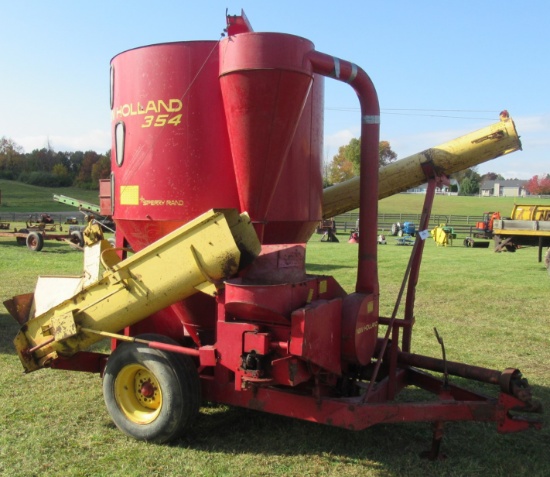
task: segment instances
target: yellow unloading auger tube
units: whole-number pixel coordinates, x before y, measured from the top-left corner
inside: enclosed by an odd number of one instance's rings
[[[432,148],[426,150],[395,162],[380,169],[379,174],[379,200],[427,182],[421,164],[431,161],[438,173],[448,175],[466,169],[495,158],[521,149],[521,144],[513,120],[503,111],[499,122]],[[330,218],[357,208],[359,204],[359,176],[323,190],[323,218]]]
[[[104,338],[96,332],[117,332],[140,321],[155,312],[184,299],[199,291],[213,294],[222,281],[230,277],[259,254],[261,246],[247,214],[240,214],[233,210],[207,212],[130,257],[109,268],[98,281],[85,288],[74,296],[24,324],[14,341],[15,346],[26,372],[40,369],[59,356],[70,356]],[[22,317],[16,316],[21,322]]]

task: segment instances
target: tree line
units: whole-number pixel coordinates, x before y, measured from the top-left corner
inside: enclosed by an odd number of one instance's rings
[[[92,151],[56,152],[50,146],[40,149],[36,149],[29,153],[24,153],[23,148],[9,138],[3,137],[0,140],[0,179],[16,180],[33,185],[48,187],[61,187],[72,186],[88,189],[98,189],[99,180],[109,178],[111,170],[111,150],[102,155]],[[354,138],[346,145],[341,146],[331,162],[325,165],[323,180],[325,187],[347,180],[359,175],[360,161],[360,139]],[[473,167],[451,175],[458,185],[451,185],[451,192],[457,192],[461,195],[475,195],[479,193],[482,182],[486,180],[504,180],[500,174],[491,172],[481,175]],[[533,195],[550,195],[550,174],[533,176],[525,185],[526,190]],[[389,141],[379,141],[379,167],[383,167],[397,160],[397,154],[392,150]]]
[[[9,138],[4,137],[0,138],[0,179],[15,180],[29,184],[45,187],[60,187],[73,186],[85,189],[98,189],[100,179],[109,178],[111,170],[111,162],[110,151],[104,154],[99,154],[93,151],[56,152],[50,146],[40,149],[36,149],[29,153],[25,153],[22,147]]]

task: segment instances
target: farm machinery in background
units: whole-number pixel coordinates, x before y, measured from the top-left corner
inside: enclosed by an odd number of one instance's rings
[[[391,229],[391,235],[394,236],[402,237],[406,235],[414,238],[416,231],[415,223],[406,221],[402,223],[398,222],[392,224]]]
[[[27,221],[24,228],[10,230],[11,226],[10,222],[0,222],[0,237],[10,237],[15,239],[19,245],[25,245],[32,251],[42,251],[45,240],[54,240],[64,242],[75,248],[82,250],[85,244],[89,245],[103,236],[103,229],[114,232],[115,225],[110,216],[100,215],[100,206],[62,195],[53,194],[53,200],[62,203],[76,207],[84,214],[87,223],[81,227],[77,218],[68,218],[65,224],[69,226],[65,234],[61,224],[56,224],[50,214],[43,213],[39,215],[37,220],[33,220],[32,214]],[[104,181],[100,181],[100,201],[101,199],[101,191],[105,189]],[[107,179],[107,186],[110,187],[110,181]]]
[[[326,219],[320,221],[316,229],[316,233],[323,235],[321,239],[322,242],[339,242],[339,241],[336,235],[336,224],[334,218]]]
[[[92,219],[104,229],[114,233],[116,226],[112,218],[110,213],[102,212],[101,206],[77,199],[62,195],[54,194],[53,199],[54,201],[75,207],[87,217]],[[105,189],[109,190],[110,186],[110,180],[101,179],[99,183],[100,185],[100,196],[99,194],[100,204],[104,199]]]
[[[539,251],[538,258],[539,264],[543,258],[543,249],[550,246],[550,205],[515,204],[509,217],[503,218],[500,212],[485,212],[483,221],[478,222],[472,234],[474,238],[467,237],[464,242],[464,246],[483,246],[488,247],[489,243],[476,241],[475,238],[488,239],[493,239],[496,252],[506,251],[513,252],[520,246],[537,246]],[[546,264],[550,258],[550,247],[546,251]]]
[[[378,170],[379,108],[376,92],[368,74],[353,63],[316,51],[311,41],[288,34],[254,32],[244,13],[227,17],[227,37],[219,41],[174,42],[137,48],[117,55],[111,61],[112,162],[111,201],[101,206],[117,222],[116,247],[101,241],[86,249],[97,258],[84,277],[76,277],[57,300],[37,291],[4,302],[22,328],[13,342],[26,373],[46,367],[101,373],[106,408],[119,429],[135,438],[158,443],[174,440],[193,425],[202,399],[359,431],[379,423],[422,421],[435,424],[430,457],[437,458],[445,421],[493,421],[501,433],[541,427],[538,403],[532,399],[530,387],[518,369],[492,370],[420,355],[411,352],[415,292],[424,242],[417,236],[393,315],[380,316],[377,247],[377,200],[427,180],[428,192],[419,230],[427,230],[435,188],[446,174],[521,148],[512,120],[507,118],[464,143],[469,150],[439,151],[434,147],[404,162]],[[356,91],[361,107],[361,176],[340,195],[341,188],[322,190],[323,78],[346,82]],[[305,245],[322,219],[359,206],[360,215],[356,290],[348,294],[332,276],[306,274]],[[450,382],[453,375],[495,385],[490,397]],[[418,401],[395,399],[410,385],[429,391],[434,399]],[[109,355],[86,349],[103,338],[112,338],[113,350]],[[403,318],[397,315],[401,297],[407,292]],[[135,253],[126,257],[130,245]]]
[[[74,248],[82,249],[84,245],[84,240],[81,232],[69,228],[68,232],[64,233],[62,225],[54,223],[53,218],[48,214],[44,213],[39,215],[38,220],[33,220],[32,214],[27,221],[24,228],[20,228],[14,227],[12,231],[10,222],[0,222],[0,237],[14,238],[19,245],[26,245],[29,250],[34,251],[42,251],[45,240],[53,240],[63,242],[68,244]]]
[[[500,220],[501,218],[500,212],[483,212],[483,220],[476,223],[476,228],[473,234],[473,238],[492,239],[493,237],[493,225],[495,220]]]

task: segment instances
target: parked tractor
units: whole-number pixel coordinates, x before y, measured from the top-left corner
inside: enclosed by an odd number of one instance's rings
[[[402,237],[405,235],[412,237],[416,236],[415,235],[416,231],[414,223],[406,221],[402,223],[398,222],[391,225],[391,236],[397,236]]]
[[[26,373],[46,367],[101,373],[106,407],[117,427],[134,438],[159,443],[174,440],[193,427],[202,399],[359,431],[378,423],[428,422],[435,423],[431,458],[437,458],[445,421],[492,421],[502,433],[541,427],[540,409],[519,369],[493,370],[412,353],[411,338],[415,320],[414,299],[424,242],[416,236],[403,289],[407,297],[402,318],[398,316],[399,298],[392,316],[381,316],[379,304],[377,206],[383,184],[389,194],[412,186],[415,181],[429,182],[419,230],[427,230],[433,198],[443,172],[520,149],[512,119],[503,120],[460,146],[457,153],[442,154],[447,167],[437,167],[438,151],[378,171],[380,112],[376,91],[366,71],[351,62],[317,51],[309,40],[288,34],[253,32],[245,15],[227,16],[227,36],[224,40],[163,43],[125,51],[111,60],[112,166],[111,198],[104,204],[117,224],[116,247],[101,240],[87,249],[102,265],[68,286],[55,302],[39,293],[17,296],[5,305],[22,326],[14,344]],[[357,94],[361,109],[361,174],[356,183],[343,185],[348,193],[340,196],[322,188],[323,87],[326,77],[349,84]],[[357,281],[353,292],[347,293],[333,276],[306,273],[306,245],[324,215],[348,207],[359,209]],[[494,385],[493,397],[452,382],[454,375]],[[409,385],[427,390],[433,398],[416,401],[397,397]],[[110,355],[87,349],[104,337],[114,340]]]
[[[473,238],[492,239],[493,237],[493,225],[495,220],[500,220],[501,218],[500,212],[483,212],[483,220],[476,223],[476,228],[473,234]]]

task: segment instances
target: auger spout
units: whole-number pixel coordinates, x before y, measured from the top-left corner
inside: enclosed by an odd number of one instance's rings
[[[384,167],[379,170],[379,189],[378,196],[379,200],[422,184],[426,182],[426,178],[422,169],[422,164],[429,161],[433,162],[436,169],[442,174],[449,175],[495,158],[521,149],[521,143],[513,121],[506,112],[502,112],[500,121],[489,126],[434,147],[415,154]],[[349,211],[359,207],[360,184],[358,176],[325,189],[323,193],[323,218],[329,218]]]
[[[83,288],[80,292],[36,317],[31,317],[23,325],[14,342],[16,349],[26,371],[30,372],[47,366],[59,356],[67,357],[87,348],[103,337],[92,331],[117,332],[142,320],[150,315],[198,292],[215,294],[222,281],[234,275],[244,264],[260,252],[260,244],[247,214],[239,214],[234,210],[207,212],[130,257],[108,268],[98,281]],[[15,316],[18,321],[23,322],[22,316]]]

